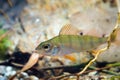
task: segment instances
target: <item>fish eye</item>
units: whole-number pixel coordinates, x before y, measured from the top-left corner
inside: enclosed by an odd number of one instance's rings
[[[41,47],[46,51],[50,50],[50,46],[51,48],[50,44],[45,44]]]
[[[83,32],[78,33],[82,36],[83,34]]]

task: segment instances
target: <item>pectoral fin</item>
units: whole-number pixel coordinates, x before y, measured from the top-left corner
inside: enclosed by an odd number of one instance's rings
[[[75,56],[71,54],[66,54],[68,55],[64,55],[65,58],[71,60],[72,62],[76,62],[76,57]]]

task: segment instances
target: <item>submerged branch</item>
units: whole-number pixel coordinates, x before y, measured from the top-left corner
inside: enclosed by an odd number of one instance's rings
[[[112,71],[106,70],[104,69],[108,69],[114,67],[119,67],[120,66],[120,62],[116,62],[118,63],[111,64],[106,66],[107,67],[97,68],[93,66],[88,66],[90,67],[88,68],[93,70],[89,70],[82,73],[85,74],[96,71],[100,71],[106,73],[114,75],[120,75],[120,74],[117,73]],[[54,79],[60,79],[65,77],[74,76],[78,76],[75,74],[69,74],[67,75],[63,75],[55,77],[52,77],[51,80]]]

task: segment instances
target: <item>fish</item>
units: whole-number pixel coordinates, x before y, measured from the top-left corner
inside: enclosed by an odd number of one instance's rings
[[[88,52],[94,52],[93,50],[97,49],[98,46],[107,42],[108,37],[100,37],[89,35],[83,35],[83,33],[79,30],[76,28],[72,28],[74,27],[70,24],[68,24],[64,26],[63,27],[60,32],[58,36],[53,37],[53,38],[46,41],[42,42],[36,47],[36,51],[41,54],[51,56],[62,56],[67,55],[71,53],[79,52],[83,52],[87,51]],[[116,40],[115,39],[115,35],[112,35],[111,40],[112,41]]]

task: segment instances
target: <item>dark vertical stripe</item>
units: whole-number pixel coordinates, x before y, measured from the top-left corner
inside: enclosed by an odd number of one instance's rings
[[[61,45],[63,45],[62,42],[62,38],[63,38],[61,34],[58,38]]]
[[[94,37],[90,37],[89,39],[90,47],[94,47],[94,44],[96,44],[96,42]]]
[[[71,45],[74,44],[71,37],[68,35],[67,37],[69,41],[68,43],[70,44],[70,47],[74,47]]]
[[[103,38],[98,38],[98,42],[99,44],[103,43]]]
[[[83,46],[84,44],[84,49],[87,50],[88,50],[90,44],[89,43],[89,36],[84,36],[84,42]]]
[[[78,42],[77,46],[78,44],[81,51],[83,49],[82,45],[83,47],[83,38],[81,36],[77,36]]]
[[[93,46],[92,47],[93,43],[93,39],[92,38],[94,37],[89,36],[85,36],[84,38],[85,42],[84,40],[84,47],[85,45],[84,49],[86,50],[90,50]]]
[[[105,37],[106,38],[101,38],[101,43],[103,43],[107,42],[107,38]]]

